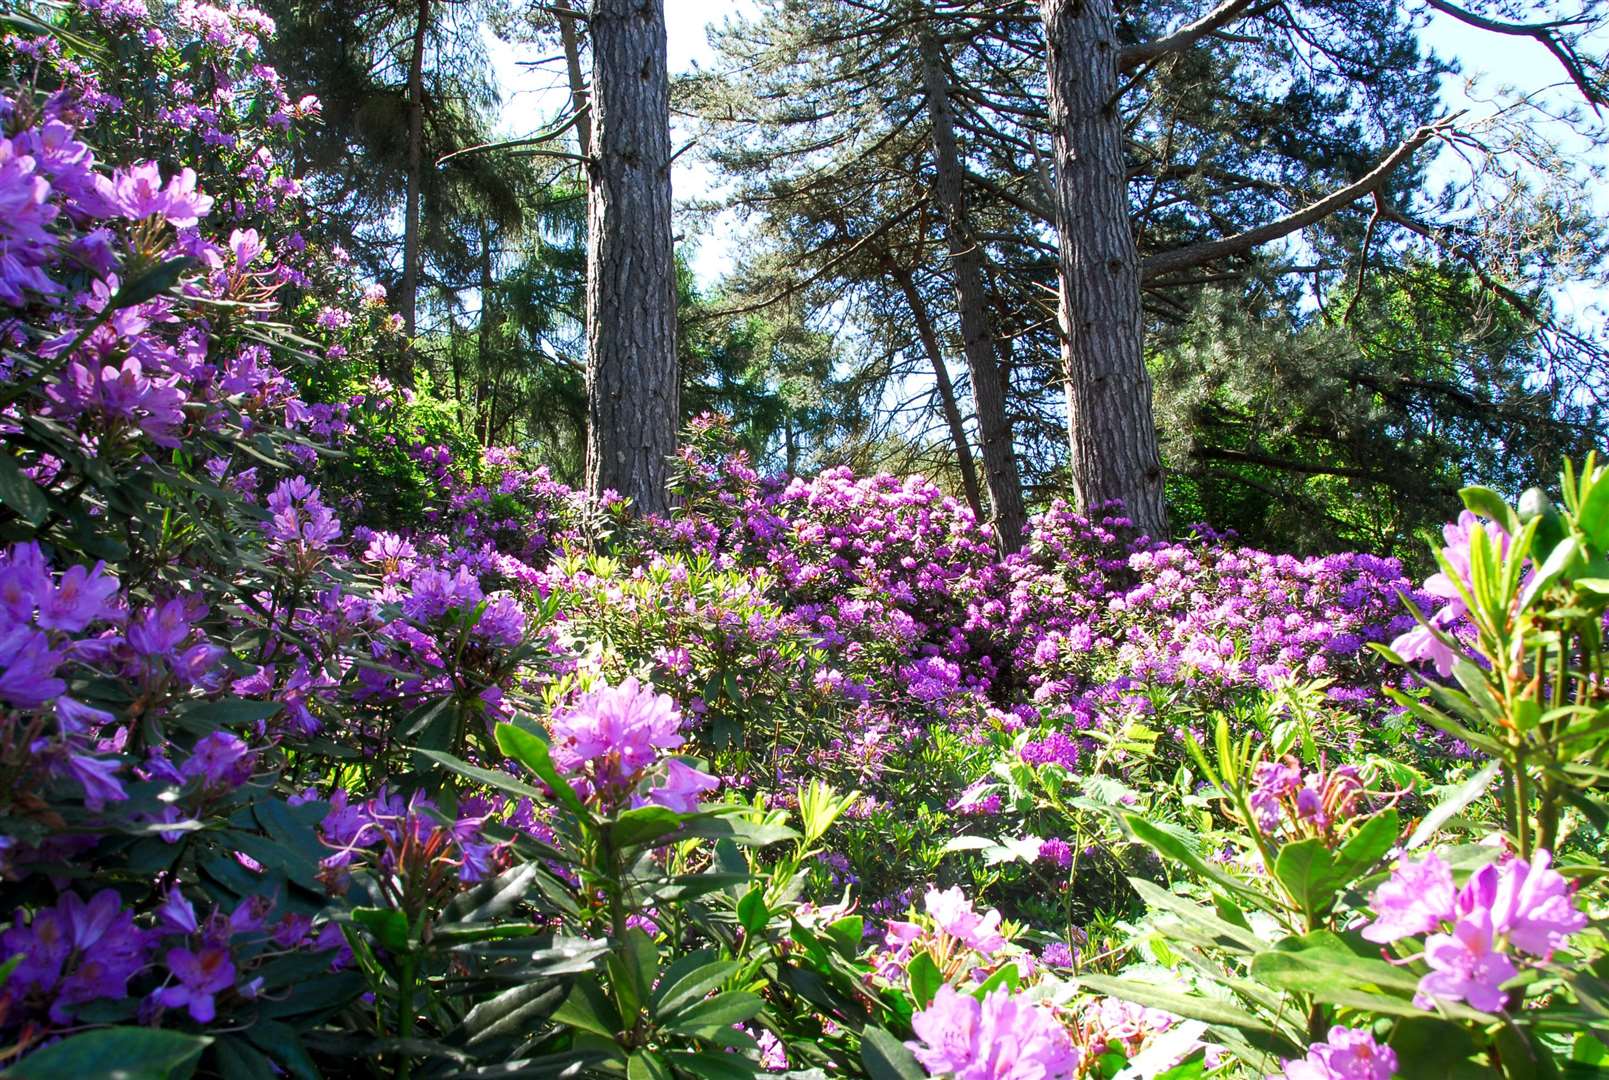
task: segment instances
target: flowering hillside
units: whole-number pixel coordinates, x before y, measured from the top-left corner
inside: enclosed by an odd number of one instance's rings
[[[299,132],[320,113],[256,57],[271,22],[246,8],[86,0],[5,21],[0,179],[0,899],[0,1064],[6,1077],[183,1076],[1071,1077],[1546,1075],[1553,1062],[1606,1060],[1603,930],[1604,609],[1609,599],[1609,473],[1593,463],[1565,480],[1564,508],[1475,490],[1422,589],[1395,562],[1362,554],[1301,558],[1252,550],[1203,526],[1179,543],[1136,537],[1117,508],[1086,518],[1059,502],[1034,518],[1025,550],[1002,560],[971,511],[918,477],[759,477],[716,417],[688,429],[668,520],[589,500],[507,450],[466,448],[444,409],[379,377],[405,343],[382,290],[357,280],[291,172]]]

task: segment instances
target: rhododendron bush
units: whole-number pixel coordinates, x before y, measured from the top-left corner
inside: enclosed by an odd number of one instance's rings
[[[1602,907],[1605,758],[1604,611],[1609,604],[1609,476],[1594,461],[1564,477],[1562,507],[1472,489],[1423,588],[1391,561],[1360,554],[1307,559],[1248,550],[1202,526],[1178,543],[1134,536],[1116,506],[1084,516],[1057,502],[1034,519],[1024,551],[1001,560],[970,511],[920,477],[761,477],[714,416],[688,428],[671,518],[638,520],[617,499],[589,502],[510,449],[471,449],[429,390],[397,391],[381,376],[407,344],[379,288],[356,279],[289,166],[318,105],[259,61],[272,22],[246,7],[84,0],[0,14],[0,366],[0,1065],[8,1076],[517,1076],[958,1078],[1536,1076],[1609,1058]]]

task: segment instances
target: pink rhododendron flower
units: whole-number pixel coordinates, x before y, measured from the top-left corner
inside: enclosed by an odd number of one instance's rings
[[[931,1075],[952,1077],[956,1080],[1061,1080],[1075,1076],[1081,1059],[1066,1030],[1048,1008],[1027,1001],[1002,988],[995,990],[982,1001],[942,984],[930,1005],[912,1018],[912,1026],[918,1040],[906,1044]]]
[[[1476,1009],[1495,1011],[1503,1007],[1505,996],[1499,986],[1516,975],[1516,968],[1508,956],[1495,950],[1493,928],[1489,910],[1479,910],[1459,920],[1450,933],[1432,935],[1427,939],[1425,958],[1432,971],[1420,980],[1414,1002],[1419,1008],[1432,1009],[1435,1000],[1464,1001]]]
[[[1435,853],[1418,862],[1403,862],[1388,880],[1377,888],[1370,899],[1370,906],[1377,918],[1362,930],[1363,937],[1373,942],[1388,943],[1406,937],[1427,933],[1454,917],[1455,911],[1455,889],[1450,869]]]
[[[1379,1044],[1368,1031],[1337,1026],[1330,1030],[1328,1041],[1312,1044],[1305,1059],[1285,1063],[1283,1074],[1284,1080],[1389,1080],[1396,1072],[1399,1062],[1392,1047]]]
[[[929,889],[924,899],[924,910],[934,921],[939,931],[984,955],[991,955],[1005,946],[1006,940],[999,932],[1001,916],[998,910],[991,909],[986,915],[977,914],[970,901],[958,886],[945,890]]]

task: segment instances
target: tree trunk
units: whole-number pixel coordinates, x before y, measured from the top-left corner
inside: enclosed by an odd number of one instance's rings
[[[1008,554],[1021,548],[1026,519],[1010,424],[987,313],[980,249],[970,229],[962,183],[963,175],[953,126],[948,81],[940,45],[925,25],[919,31],[926,105],[932,130],[935,171],[934,192],[945,219],[963,347],[970,375],[996,535],[1001,550]]]
[[[594,496],[610,489],[630,499],[639,513],[664,513],[668,508],[666,485],[679,422],[679,379],[677,370],[666,30],[662,0],[594,0],[590,21],[593,54],[592,115],[593,153],[588,164],[587,388],[589,422],[586,467],[587,487]]]
[[[953,386],[930,314],[909,269],[889,262],[888,270],[900,287],[911,311],[919,339],[933,369],[942,409],[957,457],[966,499],[976,518],[982,522],[983,514],[980,489],[973,455],[958,406]]]
[[[406,199],[404,223],[404,265],[399,299],[405,334],[409,340],[404,346],[399,374],[402,384],[411,386],[413,379],[412,339],[416,332],[416,312],[420,262],[420,207],[423,182],[423,63],[429,20],[429,0],[419,0],[408,79],[408,129]]]
[[[588,90],[582,78],[579,43],[576,28],[577,16],[564,7],[558,17],[560,27],[562,48],[565,60],[573,110],[577,116],[576,127],[579,151],[582,157],[590,157],[592,152],[591,121]]]
[[[1152,386],[1143,353],[1139,259],[1129,220],[1118,84],[1118,51],[1112,0],[1041,0],[1046,40],[1050,122],[1054,137],[1055,213],[1059,244],[1060,305],[1072,486],[1080,507],[1088,510],[1117,499],[1138,529],[1154,537],[1167,535],[1163,476],[1152,409]]]
[[[479,284],[480,306],[477,334],[477,371],[480,379],[484,381],[492,363],[492,332],[494,325],[493,292],[495,283],[492,261],[491,237],[486,217],[482,216],[479,223],[479,236],[481,248],[480,280]],[[455,396],[459,402],[460,419],[461,425],[464,414],[463,396],[460,387],[460,373],[455,350],[454,375]]]

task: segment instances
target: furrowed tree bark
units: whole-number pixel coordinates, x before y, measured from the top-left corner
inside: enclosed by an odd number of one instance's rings
[[[910,309],[920,342],[933,370],[942,410],[957,456],[965,497],[976,518],[983,521],[981,494],[974,459],[954,390],[931,316],[909,269],[888,262],[888,272],[900,287]]]
[[[399,364],[399,379],[406,387],[413,384],[413,360],[412,339],[416,332],[417,297],[420,265],[420,209],[423,180],[423,117],[424,105],[423,72],[424,54],[429,24],[429,0],[419,0],[413,37],[407,89],[408,97],[407,119],[408,125],[407,168],[404,231],[404,260],[400,301],[404,333],[409,340],[404,347]]]
[[[1000,368],[996,357],[983,284],[982,255],[970,227],[963,187],[964,175],[957,146],[949,94],[949,84],[940,43],[926,24],[918,30],[926,108],[931,126],[935,169],[934,194],[944,216],[964,353],[968,365],[996,536],[1001,550],[1008,554],[1022,547],[1026,516]]]
[[[1167,535],[1163,477],[1152,408],[1152,385],[1143,355],[1139,256],[1130,226],[1118,85],[1119,52],[1111,0],[1041,0],[1046,41],[1050,120],[1054,138],[1055,215],[1059,240],[1060,320],[1063,334],[1062,359],[1066,385],[1071,481],[1078,504],[1087,510],[1116,499],[1139,530],[1154,536]]]
[[[663,0],[594,0],[590,18],[593,59],[591,96],[593,153],[588,163],[587,382],[589,421],[585,472],[589,492],[596,496],[610,489],[630,499],[638,513],[666,513],[669,458],[674,453],[679,415],[679,380],[677,368],[666,29]]]

